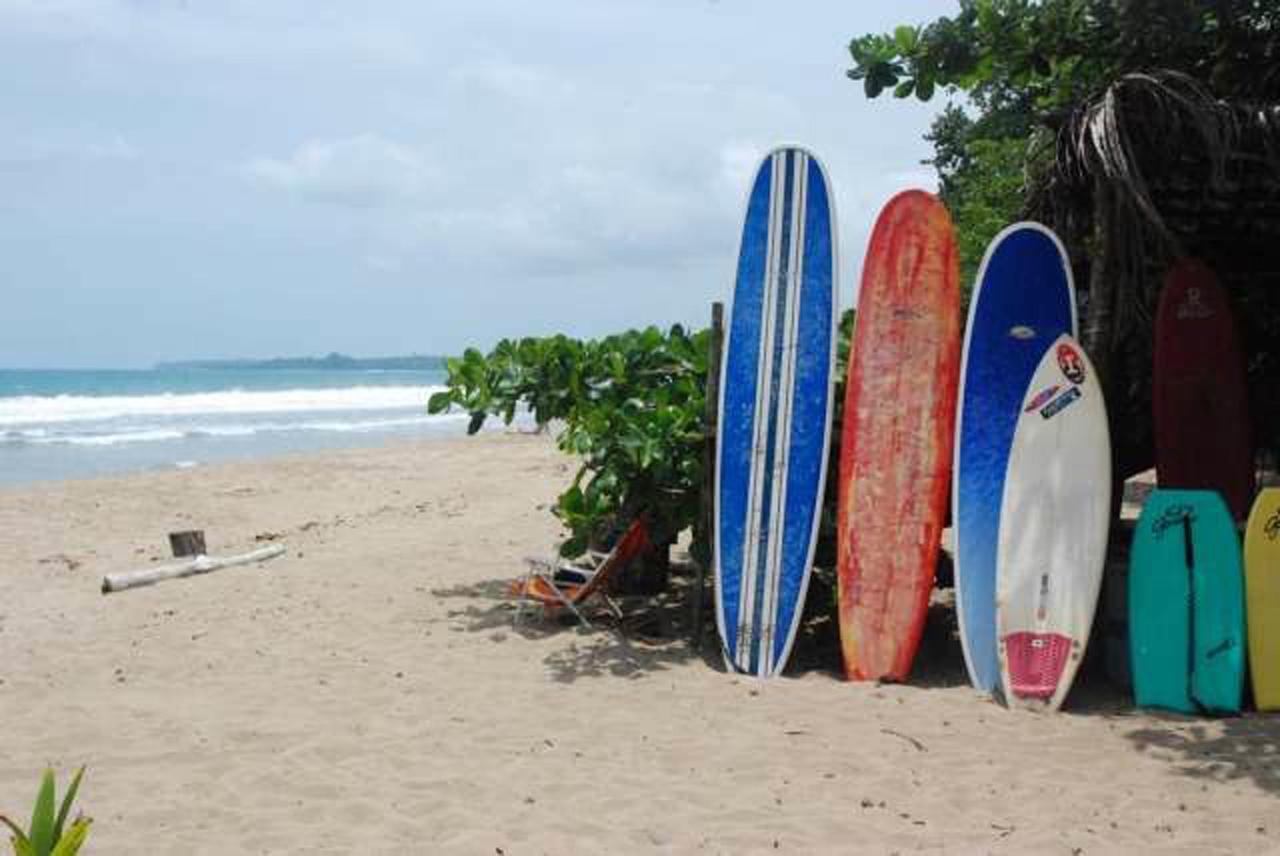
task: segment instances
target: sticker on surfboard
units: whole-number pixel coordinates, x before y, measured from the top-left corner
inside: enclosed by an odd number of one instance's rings
[[[1176,307],[1176,319],[1180,321],[1187,320],[1197,320],[1213,317],[1213,309],[1204,303],[1200,288],[1191,287],[1186,289],[1184,301]]]
[[[1055,396],[1062,386],[1056,384],[1046,388],[1033,397],[1031,401],[1025,406],[1024,412],[1027,413],[1037,410],[1042,407]]]
[[[1084,382],[1086,375],[1084,364],[1079,354],[1073,346],[1067,343],[1061,343],[1057,349],[1057,362],[1064,376],[1074,384],[1080,385]]]
[[[1264,533],[1268,540],[1274,541],[1280,538],[1280,510],[1278,510],[1270,516],[1265,525]]]
[[[1046,420],[1052,418],[1082,397],[1082,394],[1079,387],[1071,387],[1063,394],[1049,403],[1040,410],[1040,415]]]
[[[1197,518],[1194,508],[1188,504],[1178,504],[1167,507],[1152,523],[1152,533],[1158,538],[1162,537],[1166,530],[1188,523],[1194,523]]]

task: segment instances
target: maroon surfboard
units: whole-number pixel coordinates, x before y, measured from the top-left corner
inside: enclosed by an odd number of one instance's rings
[[[1155,328],[1153,401],[1158,483],[1161,488],[1217,489],[1237,520],[1248,516],[1255,485],[1253,437],[1248,408],[1243,352],[1229,301],[1215,274],[1199,260],[1183,259],[1168,271],[1159,302]]]

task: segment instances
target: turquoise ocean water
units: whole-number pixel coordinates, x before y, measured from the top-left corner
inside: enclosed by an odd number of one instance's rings
[[[0,485],[140,471],[198,467],[208,463],[302,451],[377,444],[389,438],[415,436],[459,436],[466,430],[464,415],[427,416],[428,395],[442,387],[443,371],[161,368],[150,370],[0,370]]]

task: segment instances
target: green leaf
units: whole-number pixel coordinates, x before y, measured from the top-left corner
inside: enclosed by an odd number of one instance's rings
[[[62,838],[65,821],[69,814],[73,802],[78,792],[86,767],[82,765],[75,775],[63,800],[55,822],[53,841],[57,842]]]
[[[30,848],[30,846],[28,838],[22,829],[6,816],[0,814],[0,822],[7,826],[13,834],[13,841],[16,851],[20,845]]]
[[[911,95],[915,88],[916,82],[912,79],[908,79],[898,84],[893,91],[896,98],[905,98]]]
[[[912,53],[916,46],[918,36],[918,32],[916,28],[908,25],[901,25],[896,28],[894,32],[894,41],[899,51],[904,55]]]
[[[571,559],[576,558],[586,552],[587,548],[587,539],[585,535],[572,537],[561,544],[560,553],[562,557]]]
[[[916,82],[915,95],[922,102],[929,101],[932,97],[935,90],[935,83],[933,77],[917,77]]]
[[[432,394],[429,399],[427,409],[428,413],[432,415],[442,413],[447,411],[453,402],[453,396],[451,391],[447,390]]]
[[[467,429],[467,433],[469,436],[477,433],[483,425],[487,417],[486,412],[482,411],[472,412]]]
[[[50,856],[76,856],[87,837],[92,820],[88,818],[77,818],[67,832],[66,836],[60,839]]]
[[[43,776],[41,785],[37,796],[29,829],[29,836],[34,856],[48,856],[54,843],[55,799],[55,783],[53,769],[47,768]]]

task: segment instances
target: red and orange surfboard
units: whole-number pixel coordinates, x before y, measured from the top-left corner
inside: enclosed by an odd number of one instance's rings
[[[880,212],[865,258],[848,371],[840,455],[838,541],[839,622],[846,675],[852,680],[903,680],[908,676],[923,630],[948,503],[961,342],[958,251],[952,222],[943,204],[929,193],[913,190],[897,194]]]

